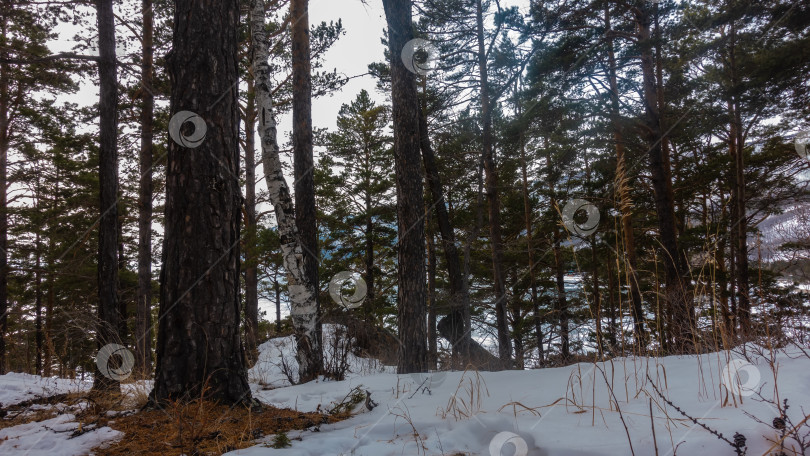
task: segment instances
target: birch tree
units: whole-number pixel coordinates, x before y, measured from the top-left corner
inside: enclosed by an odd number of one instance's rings
[[[292,197],[284,177],[280,159],[272,94],[272,82],[270,77],[269,50],[265,25],[265,2],[261,0],[253,0],[251,4],[250,24],[253,59],[252,65],[258,114],[257,122],[262,154],[262,163],[269,198],[274,208],[278,227],[284,266],[287,272],[288,290],[291,306],[291,315],[296,337],[296,356],[299,366],[299,380],[303,381],[320,370],[322,349],[317,335],[318,311],[315,285],[308,279],[304,266],[304,255],[300,237],[296,224]]]

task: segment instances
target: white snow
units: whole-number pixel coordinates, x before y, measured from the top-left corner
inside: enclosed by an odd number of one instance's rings
[[[84,429],[80,433],[73,414],[63,414],[51,419],[38,422],[24,424],[0,430],[0,454],[7,456],[69,456],[89,454],[91,449],[118,438],[124,434],[107,427],[95,429]]]
[[[368,391],[378,406],[341,422],[288,433],[293,445],[286,449],[269,448],[273,435],[257,441],[255,447],[227,453],[231,456],[284,455],[426,455],[541,456],[631,455],[630,443],[636,455],[734,455],[734,448],[682,416],[659,398],[646,377],[647,372],[673,404],[730,439],[738,432],[747,438],[747,455],[766,455],[776,435],[768,424],[779,414],[775,408],[757,397],[788,399],[791,420],[798,424],[810,406],[810,357],[796,347],[773,352],[749,344],[742,350],[690,356],[656,358],[634,357],[555,368],[500,372],[452,372],[432,374],[396,375],[392,368],[350,354],[347,358],[350,371],[343,381],[320,380],[291,387],[280,367],[282,356],[294,366],[294,341],[290,337],[271,340],[260,347],[260,361],[249,371],[254,397],[268,404],[305,411],[325,410],[342,399],[356,386]],[[61,455],[84,455],[94,446],[114,440],[121,434],[107,427],[70,438],[77,425],[71,413],[48,420],[0,430],[0,454]],[[28,397],[70,385],[18,374],[0,375],[0,390],[6,400]],[[653,442],[650,404],[658,453]],[[335,328],[327,328],[327,341]],[[733,381],[728,380],[729,365]]]
[[[436,373],[417,391],[426,376],[385,373],[353,375],[341,382],[316,382],[256,392],[256,397],[267,403],[309,411],[327,408],[357,385],[369,390],[379,407],[339,423],[320,426],[318,433],[311,430],[288,433],[293,445],[283,451],[261,445],[227,454],[232,455],[449,455],[510,455],[525,442],[526,455],[541,456],[630,455],[631,450],[621,417],[626,423],[635,455],[656,455],[651,429],[650,404],[652,400],[658,455],[700,455],[705,454],[734,455],[732,447],[680,415],[658,397],[646,378],[647,371],[674,404],[731,440],[737,431],[747,438],[748,455],[761,455],[769,449],[776,434],[769,426],[758,423],[745,412],[769,424],[778,414],[776,408],[760,400],[756,392],[769,399],[775,398],[774,375],[769,363],[770,352],[750,345],[745,354],[752,362],[751,366],[741,352],[724,352],[693,356],[654,358],[621,358],[601,363],[584,363],[560,368],[480,373],[480,384],[474,372]],[[797,424],[804,417],[800,408],[810,406],[810,359],[798,350],[774,353],[778,376],[778,398],[789,400],[789,414]],[[724,383],[724,372],[737,394],[730,394]],[[620,412],[611,398],[615,394]]]
[[[77,392],[88,390],[92,385],[92,380],[86,381],[71,379],[51,378],[21,373],[9,373],[0,377],[0,408],[16,404],[31,399],[39,397],[45,397],[64,393]]]

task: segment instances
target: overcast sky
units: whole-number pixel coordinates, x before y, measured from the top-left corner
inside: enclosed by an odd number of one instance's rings
[[[367,72],[369,63],[384,60],[384,46],[380,43],[386,26],[381,1],[369,1],[366,6],[359,0],[310,0],[311,25],[326,21],[341,19],[346,32],[326,55],[325,68],[335,68],[347,76],[356,76]],[[376,101],[383,102],[386,98],[375,90],[376,80],[369,75],[351,79],[340,92],[332,96],[326,96],[313,101],[313,125],[317,128],[334,128],[336,117],[341,105],[352,101],[361,89],[366,89]],[[287,118],[285,123],[285,127],[291,123]]]

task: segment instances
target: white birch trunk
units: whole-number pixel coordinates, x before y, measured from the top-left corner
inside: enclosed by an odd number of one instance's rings
[[[295,221],[293,201],[283,174],[277,141],[277,128],[274,116],[271,89],[270,68],[268,62],[269,54],[265,21],[265,0],[252,0],[250,15],[251,43],[253,50],[252,65],[255,83],[256,101],[258,112],[258,130],[262,153],[262,164],[270,200],[274,207],[277,221],[284,266],[287,272],[288,290],[291,303],[291,315],[297,343],[297,360],[300,372],[308,371],[313,362],[310,355],[322,352],[316,336],[317,310],[315,298],[317,292],[304,274],[303,252]]]

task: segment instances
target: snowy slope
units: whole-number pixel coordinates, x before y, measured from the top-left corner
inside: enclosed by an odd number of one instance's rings
[[[658,397],[645,378],[647,371],[674,404],[731,439],[737,431],[747,437],[748,455],[762,455],[772,445],[766,438],[775,438],[774,430],[746,415],[744,411],[769,424],[778,413],[774,407],[757,399],[756,392],[769,399],[774,397],[774,377],[766,356],[756,355],[750,346],[747,353],[751,366],[740,353],[718,353],[696,356],[654,358],[621,358],[611,362],[526,371],[482,372],[480,389],[475,373],[449,372],[435,375],[429,392],[416,389],[425,377],[385,373],[354,377],[341,382],[317,382],[258,392],[260,400],[308,411],[341,399],[353,386],[362,385],[380,405],[373,410],[343,422],[320,427],[319,432],[307,431],[291,433],[292,447],[281,451],[260,446],[228,454],[235,455],[448,455],[459,453],[475,455],[631,455],[628,433],[636,456],[656,454],[651,428],[650,409],[651,398],[659,455],[672,455],[675,447],[679,455],[734,455],[734,448],[682,417]],[[779,398],[789,400],[791,416],[797,424],[803,417],[800,408],[810,406],[810,359],[795,350],[775,355]],[[735,406],[724,384],[723,372],[731,372],[737,381],[730,383],[744,402]],[[621,413],[610,402],[611,394],[615,394]]]
[[[234,455],[472,455],[515,456],[656,455],[651,428],[651,404],[658,455],[696,455],[734,455],[732,447],[683,417],[660,399],[646,378],[647,372],[673,404],[730,439],[737,431],[747,437],[748,455],[765,455],[776,433],[769,425],[779,412],[771,405],[758,399],[754,391],[771,400],[778,384],[778,400],[789,399],[789,416],[798,424],[810,407],[810,358],[797,348],[772,354],[765,350],[748,345],[746,352],[716,353],[694,356],[655,358],[622,358],[598,364],[586,363],[560,368],[502,372],[452,372],[432,374],[396,375],[391,368],[350,354],[347,358],[350,371],[344,381],[319,381],[290,386],[282,370],[282,357],[294,365],[293,338],[277,338],[260,346],[261,359],[249,374],[255,398],[267,403],[307,411],[323,410],[342,400],[357,385],[370,392],[377,406],[342,422],[288,433],[293,445],[285,450],[268,448],[272,435],[258,441],[256,446],[227,454]],[[0,455],[85,455],[91,448],[120,436],[109,428],[93,430],[71,439],[71,432],[77,425],[69,413],[50,420],[0,430]],[[5,406],[37,395],[86,389],[90,384],[17,374],[0,375],[0,393]],[[742,386],[723,378],[723,372],[732,372]],[[723,381],[738,393],[736,405]],[[776,382],[771,362],[778,373]]]

